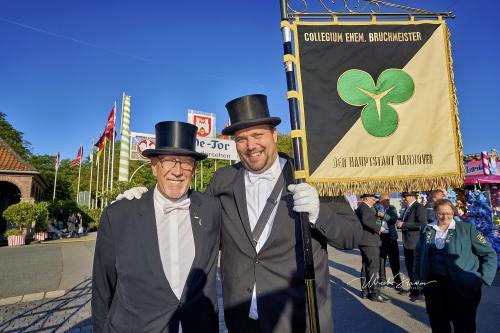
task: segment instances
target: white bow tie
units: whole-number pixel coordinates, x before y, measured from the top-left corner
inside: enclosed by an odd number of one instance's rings
[[[249,172],[248,173],[248,177],[251,184],[252,182],[252,184],[258,181],[258,180],[275,181],[276,179],[272,173],[270,172],[265,172],[261,174],[257,174]]]
[[[186,197],[186,198],[173,202],[169,201],[164,204],[163,206],[163,210],[164,214],[168,214],[173,211],[176,210],[188,210],[190,206],[190,198]]]

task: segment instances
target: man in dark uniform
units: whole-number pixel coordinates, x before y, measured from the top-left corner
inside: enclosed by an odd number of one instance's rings
[[[416,200],[418,195],[416,192],[403,192],[402,194],[405,205],[406,206],[400,221],[397,222],[397,227],[402,230],[403,241],[405,261],[405,264],[410,282],[410,297],[414,298],[419,296],[419,290],[417,285],[416,287],[413,271],[415,249],[419,238],[419,231],[421,227],[427,224],[427,215],[425,207]]]
[[[356,211],[358,217],[363,229],[363,234],[359,246],[362,258],[361,279],[361,297],[369,299],[373,301],[380,302],[384,301],[380,295],[378,285],[379,263],[379,258],[380,234],[384,229],[378,221],[374,206],[376,202],[376,198],[375,194],[363,194],[361,197],[361,202]]]
[[[376,207],[377,209],[377,217],[382,220],[382,225],[385,230],[380,233],[381,244],[380,249],[379,281],[384,285],[387,283],[385,266],[387,257],[388,257],[393,277],[393,281],[395,289],[402,292],[402,283],[400,275],[400,265],[398,241],[398,235],[396,225],[398,218],[397,210],[394,206],[390,204],[390,193],[382,193],[380,196],[379,202]]]
[[[220,201],[209,195],[188,190],[195,170],[195,162],[208,156],[195,151],[195,144],[197,127],[191,124],[178,122],[161,122],[156,125],[156,148],[147,150],[142,154],[151,159],[153,173],[157,179],[157,185],[138,200],[123,200],[108,206],[102,213],[95,251],[92,282],[92,321],[95,333],[106,332],[219,332],[215,284],[220,237],[221,210]]]

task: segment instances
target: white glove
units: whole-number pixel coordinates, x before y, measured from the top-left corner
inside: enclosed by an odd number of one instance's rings
[[[145,187],[134,187],[117,196],[115,201],[118,201],[124,199],[124,198],[129,200],[136,199],[140,199],[144,193],[145,193],[149,190]]]
[[[306,183],[302,183],[298,184],[292,184],[288,186],[288,190],[293,193],[293,197],[294,203],[293,210],[297,212],[307,212],[309,215],[309,222],[314,224],[317,220],[319,216],[320,206],[319,196],[317,190],[312,186]]]

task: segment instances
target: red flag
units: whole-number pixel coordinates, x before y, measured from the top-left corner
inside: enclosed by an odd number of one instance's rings
[[[58,169],[60,160],[60,156],[59,151],[56,155],[54,162],[54,166],[56,170]]]
[[[70,167],[74,167],[80,164],[82,159],[83,151],[83,146],[80,146],[80,147],[77,154],[76,159],[71,162]]]
[[[104,133],[109,139],[113,139],[110,137],[112,136],[115,129],[115,116],[116,110],[114,105],[108,117],[108,120],[105,129]]]

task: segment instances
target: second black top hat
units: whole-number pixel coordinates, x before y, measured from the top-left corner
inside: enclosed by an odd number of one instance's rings
[[[229,114],[231,125],[222,130],[222,135],[231,135],[239,130],[250,127],[263,124],[269,124],[273,126],[276,126],[281,123],[281,119],[278,117],[270,117],[267,101],[267,96],[262,94],[254,94],[240,97],[230,101],[226,104],[226,108]]]

